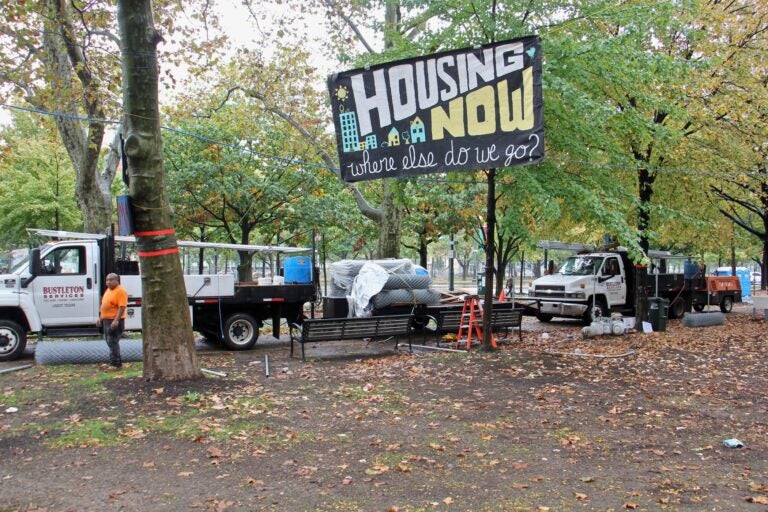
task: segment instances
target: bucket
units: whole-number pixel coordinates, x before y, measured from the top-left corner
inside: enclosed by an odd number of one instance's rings
[[[291,283],[311,283],[312,281],[311,259],[307,256],[294,257],[286,258],[284,262],[284,280],[286,284]]]
[[[284,283],[284,277],[282,276],[273,276],[272,279],[272,284],[275,285],[283,285]]]

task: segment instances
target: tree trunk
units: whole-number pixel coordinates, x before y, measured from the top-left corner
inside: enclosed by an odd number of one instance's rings
[[[253,253],[248,251],[238,251],[239,260],[237,268],[238,278],[238,282],[252,282],[253,280],[252,263]]]
[[[393,183],[386,179],[383,184],[384,190],[383,202],[380,208],[382,212],[381,217],[378,250],[378,258],[400,258],[400,252],[402,213],[401,209],[395,205],[392,189]],[[392,35],[398,31],[401,20],[401,14],[398,0],[387,0],[385,7],[385,17],[384,34],[385,48],[393,47]]]
[[[384,189],[384,197],[381,207],[380,228],[378,248],[378,258],[400,258],[401,225],[402,217],[401,210],[394,203],[394,198],[391,189],[392,184],[386,178],[383,183]]]
[[[76,197],[78,205],[83,213],[85,232],[105,231],[111,223],[111,196],[108,187],[102,186],[98,170],[98,162],[104,135],[104,124],[100,121],[105,117],[100,99],[102,95],[98,89],[98,81],[93,79],[78,42],[73,39],[68,3],[60,0],[45,0],[46,12],[43,35],[44,62],[47,71],[52,77],[52,95],[47,108],[75,116],[79,113],[72,98],[81,96],[86,116],[95,120],[87,123],[87,131],[82,129],[82,121],[61,116],[55,116],[56,126],[63,144],[69,156],[76,174]],[[72,86],[77,78],[82,89],[78,94]]]
[[[655,180],[655,174],[650,173],[648,169],[643,167],[638,170],[638,191],[639,195],[638,218],[638,222],[639,244],[646,256],[650,248],[648,234],[650,227],[650,216],[651,200],[653,193],[653,184]]]
[[[428,245],[426,241],[424,236],[419,237],[419,245],[418,249],[419,259],[419,265],[426,269],[428,261]]]
[[[509,262],[505,261],[497,261],[497,267],[494,272],[495,278],[495,287],[494,296],[497,297],[501,294],[501,292],[505,287],[505,278],[506,268]]]
[[[238,251],[238,263],[237,267],[238,281],[241,282],[253,282],[253,253],[246,251]],[[240,240],[240,244],[247,245],[250,243],[251,224],[244,218],[240,225],[240,232],[241,236]],[[269,268],[273,268],[271,264]]]
[[[117,13],[120,30],[123,65],[123,104],[126,115],[125,131],[126,135],[125,145],[130,179],[130,195],[133,207],[135,232],[142,273],[143,376],[150,380],[182,380],[202,377],[199,369],[177,243],[172,225],[170,209],[164,187],[162,145],[158,99],[158,74],[156,46],[162,39],[155,29],[150,0],[118,0]]]

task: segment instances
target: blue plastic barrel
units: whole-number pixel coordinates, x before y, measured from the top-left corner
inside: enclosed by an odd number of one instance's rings
[[[312,283],[312,277],[311,258],[307,256],[294,257],[286,258],[284,262],[284,278],[286,284],[295,283]]]

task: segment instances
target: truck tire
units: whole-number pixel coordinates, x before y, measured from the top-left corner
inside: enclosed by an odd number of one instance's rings
[[[697,312],[701,312],[704,310],[705,306],[704,304],[700,303],[696,303],[694,304],[693,305],[693,309]]]
[[[733,297],[729,296],[724,296],[721,300],[720,304],[720,308],[721,312],[726,313],[730,313],[732,309],[733,305]]]
[[[582,321],[584,325],[589,325],[598,318],[602,317],[609,316],[609,311],[606,302],[602,297],[595,300],[589,299],[588,307],[583,316]]]
[[[678,319],[683,317],[685,313],[685,303],[684,299],[678,297],[676,300],[669,305],[668,316],[671,319]]]
[[[539,321],[545,323],[551,322],[553,318],[553,315],[544,313],[537,313],[536,316]]]
[[[257,341],[259,332],[259,326],[255,319],[250,315],[243,313],[237,313],[228,317],[225,323],[223,345],[230,350],[246,350],[251,348]]]
[[[7,320],[0,320],[0,361],[9,361],[17,359],[23,354],[26,346],[26,332],[18,323]]]

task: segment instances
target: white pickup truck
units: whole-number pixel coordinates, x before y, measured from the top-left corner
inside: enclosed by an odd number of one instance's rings
[[[30,257],[0,277],[0,362],[19,358],[26,347],[27,333],[36,333],[40,339],[46,336],[84,336],[97,334],[96,326],[107,273],[116,272],[121,275],[121,283],[129,295],[126,323],[126,330],[141,330],[142,292],[138,261],[115,260],[115,239],[106,235],[36,230],[40,233],[65,239],[47,244],[30,251]],[[193,328],[208,338],[219,341],[232,350],[246,350],[256,343],[263,320],[271,319],[275,336],[279,336],[279,326],[283,317],[289,322],[302,321],[305,303],[316,300],[315,282],[261,286],[251,283],[236,283],[233,275],[184,275]],[[223,248],[254,251],[291,253],[308,251],[300,248],[201,243],[179,241],[180,246]],[[115,237],[120,241],[130,242],[132,237]]]

